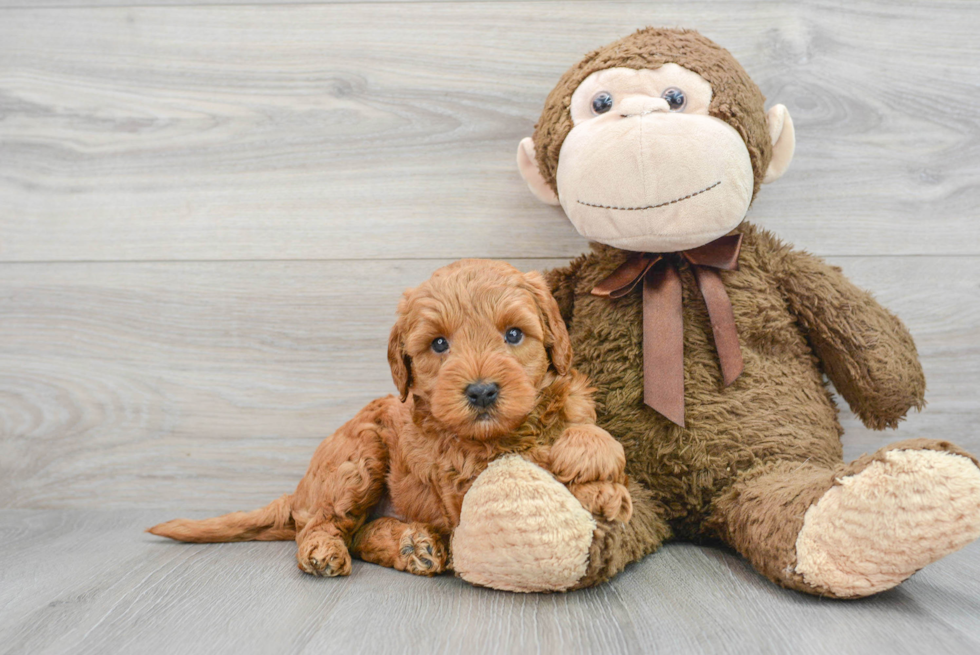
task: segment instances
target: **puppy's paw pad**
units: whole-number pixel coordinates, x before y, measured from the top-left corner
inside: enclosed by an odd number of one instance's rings
[[[569,485],[569,488],[582,505],[593,514],[610,521],[628,522],[632,515],[632,501],[629,492],[625,486],[619,483],[603,482],[590,482]]]
[[[447,556],[446,549],[440,536],[433,532],[425,526],[413,524],[406,528],[399,543],[399,569],[418,575],[430,576],[442,573],[446,570]]]
[[[326,577],[345,576],[351,574],[351,558],[345,543],[338,537],[331,535],[310,535],[298,549],[297,554],[298,567],[305,572],[312,575]]]

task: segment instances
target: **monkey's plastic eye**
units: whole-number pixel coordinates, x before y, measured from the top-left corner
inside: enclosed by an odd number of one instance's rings
[[[672,112],[682,111],[686,105],[686,97],[682,90],[675,87],[673,87],[664,91],[661,97],[666,100]]]
[[[446,352],[449,348],[449,344],[448,340],[443,337],[438,337],[432,341],[431,346],[432,350],[437,353],[442,353]]]
[[[505,333],[505,340],[508,344],[515,345],[520,344],[523,340],[524,335],[521,329],[514,327],[508,329]]]
[[[608,92],[602,91],[595,95],[592,100],[591,107],[594,114],[599,115],[607,112],[612,108],[613,102],[613,98]]]

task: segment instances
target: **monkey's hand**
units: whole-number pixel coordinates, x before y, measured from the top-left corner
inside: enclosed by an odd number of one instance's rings
[[[626,488],[625,455],[622,445],[607,432],[595,425],[582,424],[568,427],[551,448],[550,470],[558,480],[567,485],[569,489],[589,511],[608,520],[628,521],[632,513],[631,498]]]

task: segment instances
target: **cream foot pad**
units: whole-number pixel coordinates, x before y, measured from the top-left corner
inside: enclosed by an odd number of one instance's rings
[[[545,470],[517,456],[507,456],[494,461],[477,479],[464,497],[459,525],[452,538],[452,565],[459,576],[472,584],[517,592],[561,591],[569,588],[586,574],[588,554],[596,524],[591,515],[567,489]]]
[[[829,589],[839,597],[867,596],[895,586],[923,567],[961,548],[980,536],[980,470],[967,458],[940,451],[924,450],[895,450],[884,453],[884,461],[875,461],[859,473],[843,478],[808,509],[796,543],[797,569],[807,583]]]

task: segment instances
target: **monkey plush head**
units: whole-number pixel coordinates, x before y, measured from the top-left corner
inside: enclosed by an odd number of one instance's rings
[[[775,181],[787,168],[796,145],[792,121],[784,105],[776,105],[766,112],[762,92],[728,51],[692,30],[646,28],[593,52],[565,73],[548,97],[532,138],[522,140],[517,155],[519,170],[533,193],[542,201],[561,206],[579,233],[591,240],[632,251],[669,252],[696,248],[728,233],[741,222],[761,183]]]

